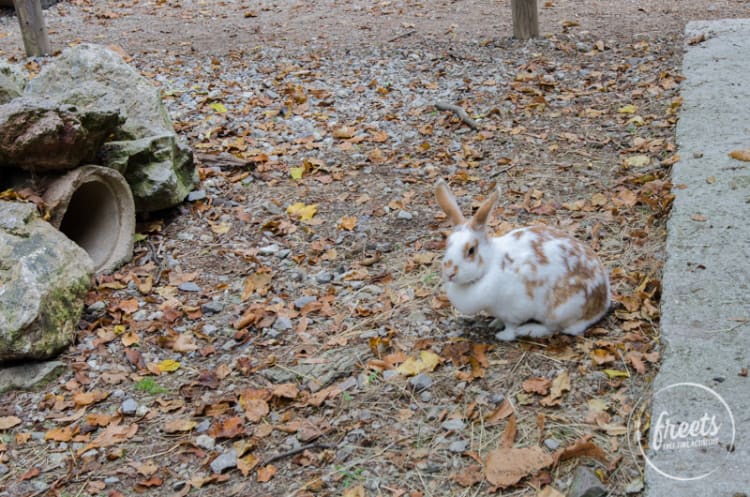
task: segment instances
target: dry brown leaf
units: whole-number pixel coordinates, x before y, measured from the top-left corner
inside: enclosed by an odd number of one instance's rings
[[[505,428],[502,434],[498,445],[502,448],[511,448],[514,443],[516,435],[516,428],[517,424],[515,415],[511,415]]]
[[[485,462],[485,476],[490,483],[502,489],[515,484],[525,477],[532,475],[554,463],[553,457],[542,449],[538,447],[529,447],[527,448],[500,448],[490,451]]]
[[[256,398],[241,399],[240,404],[243,408],[246,419],[252,423],[256,423],[262,420],[270,411],[268,404],[265,400]]]
[[[269,465],[264,467],[259,468],[257,472],[257,481],[262,483],[270,481],[277,472],[277,468],[273,465]]]
[[[550,393],[549,395],[541,400],[540,404],[548,407],[560,405],[563,392],[570,391],[571,387],[570,379],[567,370],[563,370],[552,382]]]
[[[340,218],[338,224],[338,228],[343,230],[352,231],[356,226],[358,220],[356,216],[345,216]]]
[[[646,368],[644,363],[642,359],[643,355],[637,351],[630,351],[625,356],[625,360],[631,364],[636,371],[640,374],[646,374]]]
[[[200,348],[195,342],[193,335],[182,333],[177,335],[171,346],[174,351],[179,352],[185,353],[194,351]]]
[[[540,492],[538,492],[536,497],[565,497],[564,494],[563,494],[548,484],[547,486],[543,488]]]
[[[144,463],[134,461],[129,464],[141,475],[145,477],[149,477],[156,473],[159,469],[158,465],[152,461]]]
[[[94,448],[103,448],[118,444],[134,436],[138,430],[138,425],[134,422],[133,424],[127,425],[111,424],[90,443],[78,451],[79,455],[84,453]]]
[[[235,416],[221,421],[215,425],[212,426],[209,432],[214,438],[224,438],[231,439],[245,434],[244,423],[242,419],[238,416]]]
[[[276,397],[284,398],[289,399],[294,399],[298,396],[299,392],[298,386],[294,383],[283,383],[285,384],[276,385],[272,391],[272,395]]]
[[[728,155],[732,158],[737,160],[742,161],[750,162],[750,148],[746,149],[741,149],[732,151]]]
[[[51,440],[61,442],[67,442],[71,440],[73,435],[72,429],[69,427],[61,427],[52,429],[46,432],[44,438],[46,440]]]
[[[267,295],[272,277],[270,272],[256,272],[246,278],[241,296],[241,301],[246,301],[253,293],[257,293],[261,297]]]
[[[187,432],[191,431],[197,424],[196,422],[188,419],[174,419],[164,424],[163,431],[166,433],[170,434],[174,433]]]
[[[579,439],[571,445],[560,449],[554,453],[554,462],[557,464],[562,461],[573,458],[588,457],[593,458],[601,462],[606,466],[608,463],[606,453],[603,449],[590,440],[592,436],[588,435]]]
[[[21,419],[15,416],[6,416],[4,417],[0,417],[0,430],[6,430],[15,427],[23,421]]]
[[[549,389],[551,385],[551,381],[547,378],[540,377],[536,378],[530,378],[524,381],[522,385],[523,390],[528,393],[536,393],[540,395],[546,395],[549,393]]]
[[[514,411],[512,405],[506,398],[498,407],[485,418],[485,423],[487,426],[491,426],[499,424],[502,420],[509,416],[513,414]]]
[[[239,469],[243,476],[247,477],[250,473],[260,462],[258,458],[252,454],[250,454],[245,456],[238,459],[237,464],[237,468]]]
[[[479,464],[471,464],[452,476],[453,480],[460,485],[464,487],[470,487],[481,482],[484,478],[483,466]]]
[[[19,481],[23,481],[32,479],[38,476],[41,472],[39,468],[37,467],[33,467],[27,471],[19,477]]]

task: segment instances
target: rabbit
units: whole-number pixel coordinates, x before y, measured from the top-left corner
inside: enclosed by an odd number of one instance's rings
[[[486,226],[487,219],[499,196],[496,189],[469,221],[464,218],[454,196],[445,181],[440,179],[435,190],[438,204],[448,216],[453,228],[447,239],[445,255],[442,264],[443,282],[449,301],[463,314],[474,315],[482,311],[496,318],[492,326],[505,327],[495,335],[498,340],[509,341],[521,336],[542,337],[557,332],[575,336],[580,335],[591,325],[600,320],[608,311],[610,304],[610,285],[607,271],[591,248],[560,230],[542,225],[519,228],[499,237],[488,237]]]

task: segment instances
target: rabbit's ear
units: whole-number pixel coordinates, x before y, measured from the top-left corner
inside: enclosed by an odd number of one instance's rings
[[[499,196],[499,191],[495,190],[485,202],[480,207],[471,219],[470,225],[472,229],[477,230],[483,229],[486,223],[487,219]]]
[[[446,214],[447,214],[452,225],[456,226],[464,223],[465,219],[455,199],[446,182],[441,178],[436,185],[435,192],[438,204]]]

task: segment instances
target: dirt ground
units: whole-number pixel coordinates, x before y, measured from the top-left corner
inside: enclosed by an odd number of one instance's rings
[[[193,202],[140,219],[134,260],[113,275],[99,277],[88,299],[77,342],[62,357],[69,370],[38,392],[7,392],[0,401],[0,420],[19,419],[12,429],[0,430],[0,496],[81,495],[433,496],[501,494],[551,497],[567,493],[578,465],[591,469],[611,495],[640,494],[643,460],[629,447],[628,420],[659,366],[659,296],[666,220],[671,204],[670,168],[677,160],[674,142],[684,25],[690,20],[748,16],[746,1],[539,1],[542,38],[526,42],[511,39],[510,2],[454,1],[311,2],[263,1],[75,1],[59,3],[44,13],[54,48],[85,42],[115,45],[140,72],[161,87],[176,128],[195,151],[201,177]],[[611,274],[614,304],[611,313],[584,336],[497,343],[484,317],[470,320],[456,314],[441,292],[439,262],[448,226],[431,193],[439,177],[448,179],[467,212],[498,185],[505,192],[491,222],[496,233],[536,222],[559,226],[595,247]],[[36,73],[46,60],[25,61],[15,17],[0,17],[0,54]],[[478,125],[474,130],[451,113],[436,110],[435,103],[459,104]],[[507,468],[494,453],[522,463],[515,483],[492,475]],[[521,448],[555,457],[554,464],[530,464]]]

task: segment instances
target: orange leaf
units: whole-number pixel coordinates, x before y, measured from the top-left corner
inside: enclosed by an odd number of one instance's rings
[[[276,385],[272,392],[272,396],[290,399],[295,399],[299,393],[299,390],[296,384],[292,383],[283,383],[285,384]]]
[[[236,416],[225,420],[216,425],[211,427],[210,434],[216,438],[225,438],[229,439],[244,435],[245,434],[244,423],[242,419],[238,416]]]
[[[134,332],[126,332],[121,337],[121,341],[124,347],[128,347],[135,344],[139,343],[140,338],[138,334]]]
[[[277,468],[273,465],[269,465],[258,469],[257,474],[257,481],[263,483],[270,481],[277,472]]]
[[[163,480],[157,476],[153,476],[149,479],[144,481],[140,481],[136,483],[137,488],[138,487],[144,487],[148,488],[161,486],[163,484]]]
[[[347,230],[348,231],[352,231],[355,227],[357,223],[357,216],[343,216],[339,221],[338,225],[339,229]]]
[[[163,429],[165,433],[172,434],[172,433],[187,432],[191,431],[197,424],[196,422],[188,419],[176,419],[169,421],[165,424]]]
[[[67,442],[71,440],[73,435],[71,427],[61,427],[52,429],[45,433],[44,440],[51,440],[61,442]]]
[[[502,434],[498,445],[502,448],[510,448],[513,446],[516,434],[516,419],[515,415],[511,415],[505,428]]]
[[[506,398],[496,409],[485,418],[485,424],[489,426],[496,425],[500,423],[504,419],[509,416],[513,414],[514,410],[510,402]]]
[[[562,461],[573,458],[588,457],[596,459],[601,462],[606,466],[608,463],[607,457],[605,451],[600,447],[590,440],[590,434],[581,438],[571,445],[558,450],[554,454],[554,462],[557,464]]]
[[[251,398],[247,399],[243,402],[241,397],[240,405],[243,407],[245,416],[247,420],[253,423],[259,422],[262,418],[268,414],[270,410],[267,402],[263,399]]]
[[[250,473],[257,465],[260,462],[258,458],[252,454],[250,454],[240,458],[237,462],[237,468],[239,469],[243,476],[248,476]]]
[[[482,481],[484,477],[483,472],[483,467],[479,464],[472,464],[462,469],[462,470],[452,476],[455,482],[464,487],[470,487]]]
[[[729,153],[729,156],[734,159],[742,161],[750,162],[750,149],[741,149],[739,150],[735,150]]]
[[[540,377],[536,378],[530,378],[524,381],[522,385],[523,390],[528,393],[536,393],[540,395],[546,395],[549,393],[549,389],[551,385],[551,381],[547,378]]]
[[[28,480],[34,478],[40,474],[40,470],[38,467],[34,467],[30,469],[25,473],[19,477],[19,481],[23,481]]]
[[[137,299],[133,298],[133,299],[124,300],[119,303],[118,306],[121,310],[128,314],[132,314],[139,309],[139,303]]]
[[[500,448],[490,451],[485,462],[485,476],[490,483],[502,489],[515,484],[523,478],[534,474],[551,465],[554,461],[552,456],[539,447],[530,447],[528,448]]]

